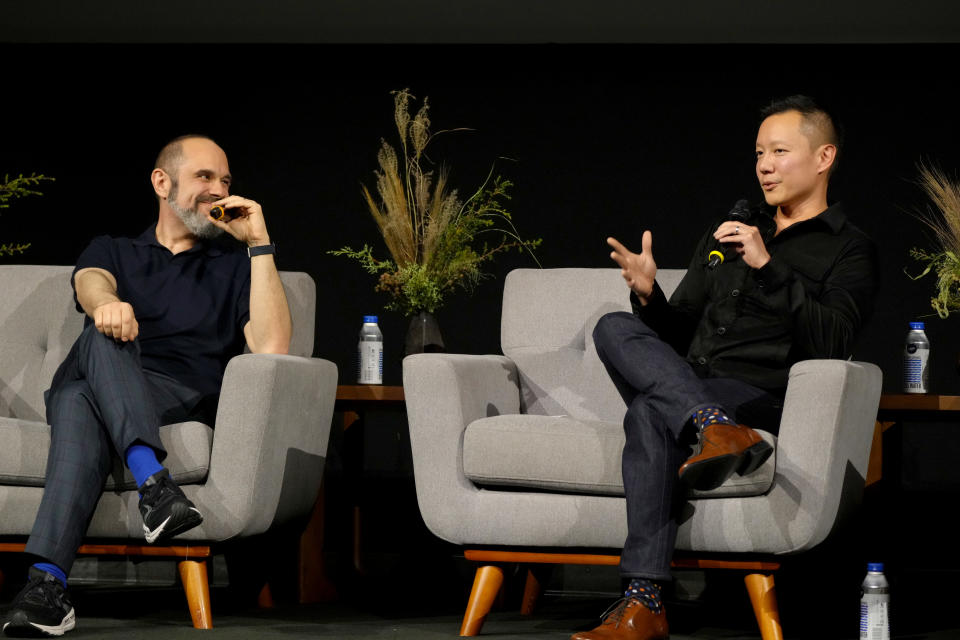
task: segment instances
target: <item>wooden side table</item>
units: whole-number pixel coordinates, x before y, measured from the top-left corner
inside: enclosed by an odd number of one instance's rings
[[[363,441],[362,433],[356,432],[364,422],[360,419],[368,409],[405,410],[405,398],[402,386],[368,385],[338,385],[334,412],[342,412],[342,427],[345,433],[343,452],[345,473],[357,481],[362,477]],[[336,589],[325,570],[323,554],[325,524],[324,519],[324,488],[321,487],[311,518],[300,540],[299,599],[301,603],[328,601],[336,597]],[[361,538],[362,522],[359,504],[355,500],[352,509],[352,544],[353,566],[358,572],[362,572]]]
[[[866,482],[867,487],[881,481],[882,475],[883,447],[883,433],[900,421],[907,419],[921,420],[960,419],[960,396],[955,396],[928,394],[885,394],[881,396]]]

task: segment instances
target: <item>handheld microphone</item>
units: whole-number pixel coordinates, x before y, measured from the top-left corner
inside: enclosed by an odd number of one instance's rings
[[[750,217],[749,202],[745,199],[739,199],[725,217],[723,221],[731,221],[746,222]],[[723,244],[717,241],[714,249],[710,251],[707,257],[707,268],[712,270],[724,262],[726,257]]]
[[[210,210],[210,216],[216,220],[228,221],[232,219],[237,216],[232,214],[226,209],[221,205],[215,205]]]

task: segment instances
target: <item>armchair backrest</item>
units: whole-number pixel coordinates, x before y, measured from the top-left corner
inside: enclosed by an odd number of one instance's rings
[[[43,392],[48,388],[53,375],[82,329],[84,316],[75,310],[71,281],[73,266],[4,265],[0,267],[0,288],[3,303],[0,307],[0,416],[26,420],[45,421]],[[300,272],[280,272],[293,318],[293,334],[290,351],[293,355],[312,356],[315,326],[315,283],[308,274]]]
[[[75,310],[70,279],[74,267],[68,266],[3,265],[0,269],[0,290],[3,300],[0,310],[0,416],[45,422],[43,396],[59,364],[63,361],[83,326],[83,315]]]
[[[510,272],[505,280],[501,326],[501,346],[503,353],[515,362],[520,373],[521,409],[524,413],[547,415],[565,415],[584,420],[622,421],[626,408],[598,357],[592,341],[592,333],[599,318],[609,312],[630,310],[629,292],[618,269],[563,268],[559,269],[518,269]],[[668,298],[685,273],[684,269],[659,269],[656,279]]]

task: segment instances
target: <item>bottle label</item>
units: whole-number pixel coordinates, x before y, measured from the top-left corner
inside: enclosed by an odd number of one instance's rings
[[[860,640],[890,640],[889,625],[889,595],[867,594],[861,599],[860,612]]]
[[[358,355],[359,363],[358,382],[361,384],[382,384],[383,360],[383,342],[368,342],[362,341],[358,343]]]
[[[929,378],[929,359],[930,351],[928,347],[911,343],[906,345],[904,356],[904,393],[927,393]]]

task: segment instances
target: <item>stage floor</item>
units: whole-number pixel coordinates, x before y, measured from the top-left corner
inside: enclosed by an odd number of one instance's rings
[[[406,614],[398,612],[390,602],[390,585],[382,585],[381,591],[359,601],[301,605],[285,603],[268,610],[233,605],[226,591],[215,589],[213,594],[214,630],[199,632],[191,627],[181,591],[173,588],[153,589],[113,589],[82,587],[74,589],[74,601],[78,617],[78,628],[66,636],[74,638],[108,638],[172,640],[225,637],[233,640],[273,638],[334,638],[348,640],[362,640],[367,638],[426,639],[457,637],[462,611],[449,605],[432,607],[425,603]],[[597,597],[551,595],[546,594],[535,615],[526,617],[513,610],[494,611],[488,619],[481,637],[490,639],[559,640],[567,638],[575,631],[591,627],[611,600]],[[749,615],[749,609],[721,610],[700,604],[674,602],[669,610],[673,640],[759,640],[759,634]],[[818,630],[787,629],[787,638],[802,640],[825,640],[857,637],[855,628],[849,628],[851,620],[826,622],[829,628]],[[943,640],[960,638],[959,626],[953,629],[929,629],[913,634],[895,634],[899,638]],[[8,598],[0,604],[0,611],[5,615],[10,603]]]

